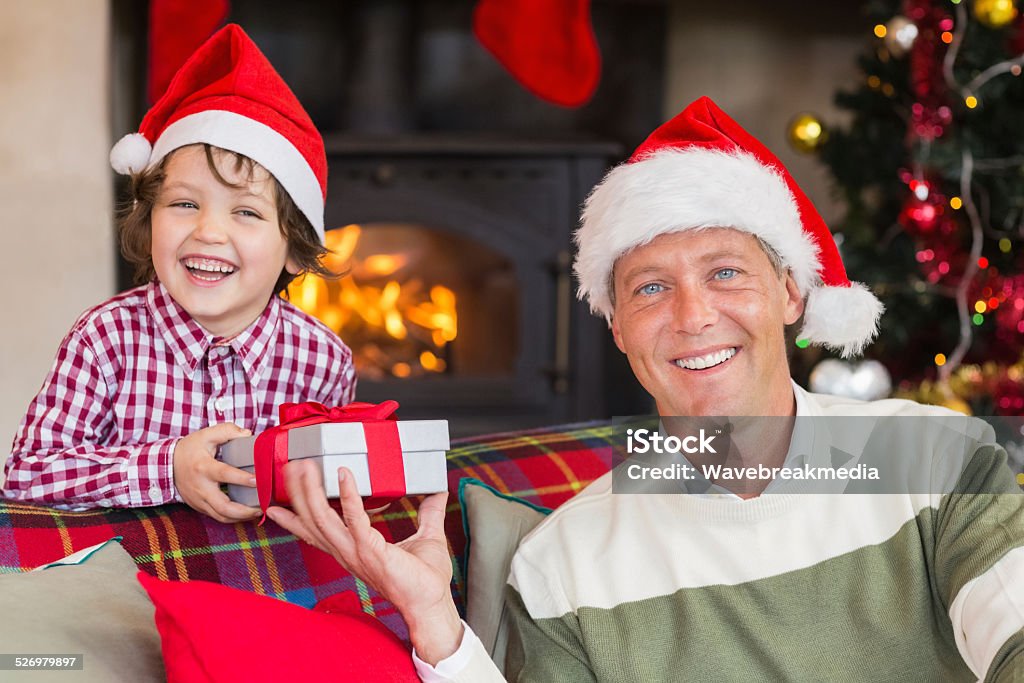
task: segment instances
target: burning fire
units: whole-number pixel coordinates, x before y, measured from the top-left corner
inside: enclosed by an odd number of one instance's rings
[[[333,253],[324,258],[326,265],[335,272],[347,272],[341,279],[329,280],[308,274],[292,282],[288,289],[289,299],[302,310],[318,318],[335,331],[353,350],[357,367],[363,377],[378,378],[388,375],[401,378],[446,371],[445,346],[455,340],[458,331],[455,292],[439,283],[429,287],[416,277],[402,278],[400,273],[409,263],[409,256],[399,253],[370,254],[360,259],[355,256],[363,229],[355,224],[326,232],[325,244]]]

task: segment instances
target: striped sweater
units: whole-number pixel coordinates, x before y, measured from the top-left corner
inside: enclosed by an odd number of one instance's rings
[[[1024,680],[1024,501],[1000,447],[989,444],[977,447],[960,477],[960,486],[1002,494],[775,494],[744,500],[731,496],[613,495],[610,476],[603,477],[555,512],[523,542],[513,562],[507,600],[514,620],[507,664],[509,680],[524,682],[581,681],[893,681]],[[809,394],[796,390],[809,415],[938,415],[940,410],[899,400],[865,403]],[[454,681],[502,680],[480,646]]]

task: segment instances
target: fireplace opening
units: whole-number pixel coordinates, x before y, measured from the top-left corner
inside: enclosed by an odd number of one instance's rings
[[[332,280],[309,274],[295,280],[288,289],[289,299],[301,309],[319,319],[339,335],[351,349],[360,378],[368,380],[413,379],[431,376],[498,378],[513,376],[519,351],[519,289],[513,261],[486,245],[459,233],[416,223],[373,222],[347,225],[327,232],[324,241],[331,252],[324,263],[340,277]]]

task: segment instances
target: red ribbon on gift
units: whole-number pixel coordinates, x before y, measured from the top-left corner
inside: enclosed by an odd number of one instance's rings
[[[281,404],[279,409],[280,423],[257,436],[254,445],[254,465],[260,508],[264,515],[259,524],[265,521],[267,508],[273,503],[290,504],[284,481],[283,469],[289,460],[288,449],[288,432],[295,428],[325,423],[362,422],[368,453],[368,465],[371,489],[375,497],[399,497],[405,494],[406,486],[403,460],[395,413],[400,405],[395,401],[389,400],[378,404],[355,402],[340,407],[328,407],[315,402]]]

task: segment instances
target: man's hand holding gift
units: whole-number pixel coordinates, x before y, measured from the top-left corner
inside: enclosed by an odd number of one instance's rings
[[[419,507],[417,532],[397,544],[390,543],[371,525],[350,471],[341,467],[337,473],[342,511],[341,516],[328,504],[319,466],[307,459],[289,462],[285,469],[286,484],[293,511],[275,506],[268,509],[267,514],[271,519],[306,542],[330,554],[351,573],[372,587],[393,604],[407,622],[411,640],[419,657],[432,665],[452,654],[461,642],[463,626],[450,592],[452,568],[443,526],[447,492],[428,495]]]

